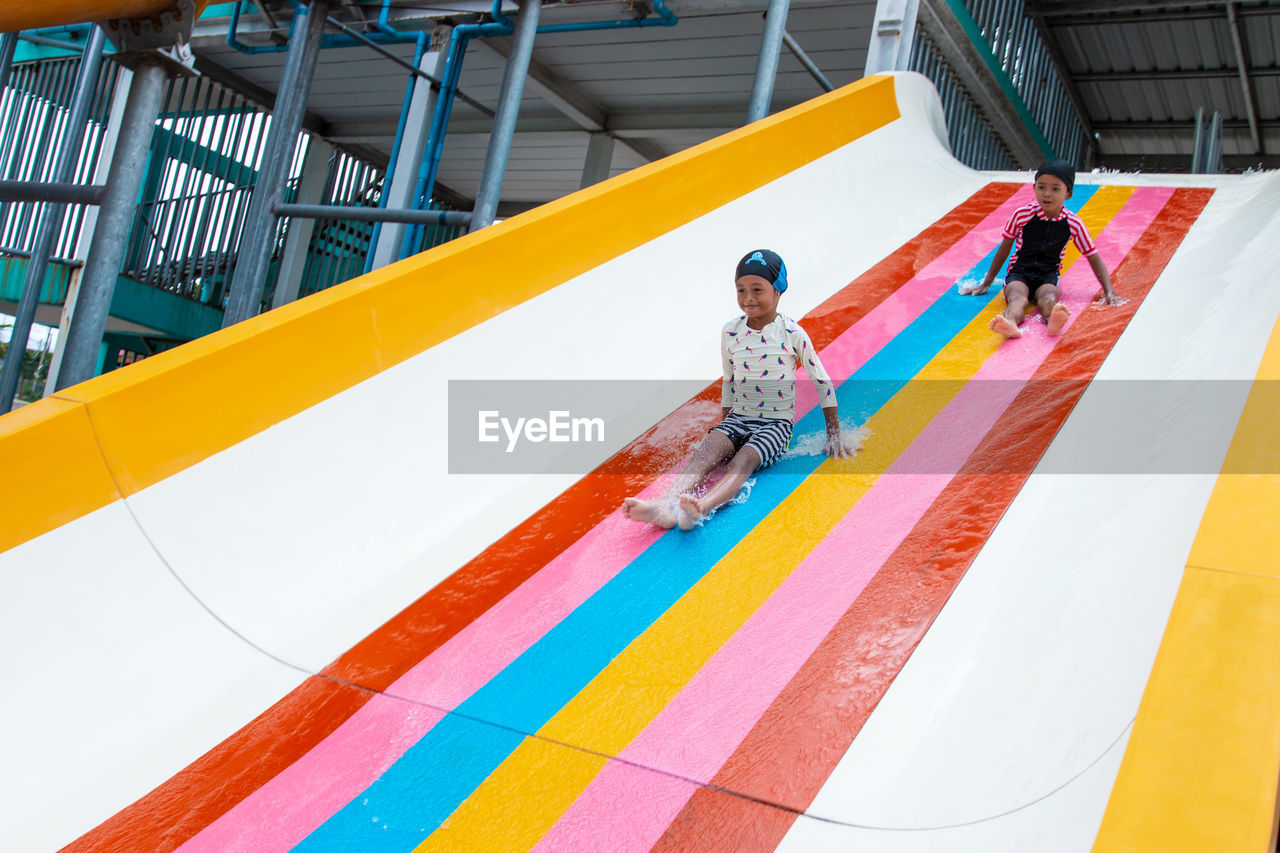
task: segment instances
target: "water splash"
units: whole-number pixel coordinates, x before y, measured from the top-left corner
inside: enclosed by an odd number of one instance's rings
[[[792,445],[785,455],[789,457],[820,456],[825,454],[826,444],[826,431],[808,433],[794,440]],[[872,432],[866,425],[847,424],[842,422],[841,427],[841,435],[846,447],[855,452],[861,450],[866,440],[871,436]]]

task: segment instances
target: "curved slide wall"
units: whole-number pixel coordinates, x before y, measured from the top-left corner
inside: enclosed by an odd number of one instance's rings
[[[0,421],[0,450],[29,489],[8,499],[0,565],[6,646],[21,650],[7,678],[22,691],[4,705],[5,811],[0,836],[18,849],[510,849],[795,848],[1083,850],[1092,844],[1216,469],[1164,472],[1153,461],[1177,456],[1179,400],[1137,430],[1148,469],[1071,468],[1092,451],[1115,401],[1095,379],[1253,379],[1280,305],[1273,270],[1278,189],[1272,178],[1201,180],[1196,188],[1124,176],[1083,176],[1074,199],[1130,306],[1087,308],[1097,282],[1073,257],[1064,284],[1074,323],[1057,342],[1032,325],[1025,339],[998,347],[984,325],[1000,300],[959,296],[954,285],[983,271],[1010,209],[1028,199],[1023,177],[974,174],[946,152],[934,92],[921,77],[871,78],[667,160],[31,406]],[[689,534],[663,534],[617,517],[620,497],[652,488],[715,417],[715,394],[668,381],[632,404],[645,435],[609,436],[590,475],[450,475],[445,415],[449,379],[714,380],[716,328],[733,313],[731,266],[746,248],[781,251],[793,281],[781,307],[803,322],[840,387],[842,412],[870,433],[856,461],[835,464],[798,451],[756,481],[750,497]],[[1196,440],[1221,462],[1245,399],[1241,390]],[[816,427],[812,414],[797,423],[800,450]]]

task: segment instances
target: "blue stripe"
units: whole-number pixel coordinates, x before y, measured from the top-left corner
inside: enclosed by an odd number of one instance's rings
[[[363,793],[329,819],[295,849],[311,851],[402,851],[412,849],[434,830],[517,748],[527,734],[535,733],[638,636],[675,603],[814,471],[824,457],[787,456],[758,476],[749,500],[721,508],[712,522],[687,533],[672,530],[657,541],[516,660],[443,719]],[[863,422],[873,415],[993,299],[959,296],[954,286],[836,390],[842,419]],[[825,431],[821,410],[815,408],[796,423],[796,437]],[[1071,201],[1078,208],[1094,191],[1083,186]],[[973,270],[984,274],[995,254],[995,247]]]

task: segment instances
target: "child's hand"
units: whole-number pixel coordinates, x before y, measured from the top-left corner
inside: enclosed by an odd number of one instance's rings
[[[853,442],[846,439],[842,434],[828,432],[825,450],[827,455],[833,458],[845,458],[852,457],[855,453],[858,447],[853,446]]]
[[[1115,293],[1107,294],[1105,293],[1096,301],[1101,304],[1112,306],[1118,306],[1126,304],[1129,300]]]
[[[968,283],[962,284],[959,288],[960,295],[979,295],[984,294],[988,291],[990,284],[986,282],[979,284]]]

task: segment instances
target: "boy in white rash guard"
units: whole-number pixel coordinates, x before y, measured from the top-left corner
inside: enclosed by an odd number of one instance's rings
[[[788,447],[795,416],[795,377],[802,367],[815,384],[827,427],[826,453],[837,458],[851,455],[851,450],[842,440],[834,388],[806,332],[793,320],[777,312],[778,301],[787,287],[786,269],[781,257],[768,249],[749,252],[737,265],[735,278],[738,304],[743,314],[725,325],[720,336],[724,376],[722,387],[722,421],[707,434],[661,498],[652,501],[629,497],[622,504],[625,517],[669,529],[677,525],[686,530],[736,495],[745,481],[756,471],[773,463]],[[708,474],[728,459],[724,476],[699,498],[694,493]]]

